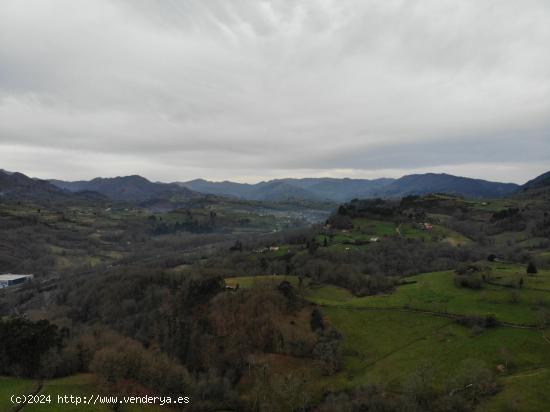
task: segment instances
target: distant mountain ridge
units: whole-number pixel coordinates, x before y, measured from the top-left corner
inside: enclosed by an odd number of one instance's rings
[[[544,188],[546,188],[550,187],[550,171],[547,172],[542,174],[522,185],[522,189],[525,190]]]
[[[352,198],[369,196],[371,191],[394,181],[394,179],[385,178],[370,180],[366,179],[310,178],[287,178],[260,182],[256,184],[239,183],[227,181],[219,182],[213,182],[202,179],[198,179],[186,182],[178,182],[177,184],[198,192],[237,197],[250,200],[281,200],[304,199],[310,200],[342,202]]]
[[[176,197],[183,200],[203,196],[198,193],[180,185],[169,183],[152,182],[141,176],[137,175],[118,177],[108,178],[95,178],[89,181],[72,181],[50,180],[49,182],[62,189],[72,192],[93,191],[104,195],[113,200],[119,201],[138,202],[150,201],[154,199],[164,199]]]
[[[85,194],[97,193],[111,200],[153,204],[157,201],[164,202],[179,203],[209,195],[228,196],[247,200],[270,201],[324,201],[340,203],[356,198],[397,198],[409,195],[420,195],[432,193],[446,193],[468,197],[487,198],[503,197],[517,193],[532,187],[550,186],[550,171],[521,186],[513,183],[502,183],[445,174],[430,173],[407,175],[397,179],[389,178],[370,179],[332,178],[299,178],[276,179],[252,184],[227,181],[219,182],[212,182],[202,179],[172,183],[152,182],[141,176],[136,175],[108,178],[97,178],[87,181],[68,181],[56,180],[44,181],[29,178],[19,173],[0,171],[0,192],[4,197],[8,192],[12,195],[25,192],[25,186],[34,194],[55,193],[56,196],[66,196],[70,193]],[[19,178],[19,184],[14,184]]]
[[[19,172],[10,172],[0,169],[0,202],[2,199],[11,200],[25,200],[39,203],[69,201],[79,202],[98,201],[103,201],[107,199],[98,193],[85,191],[78,194],[69,193],[59,188],[45,180],[31,178]]]
[[[407,175],[397,179],[388,178],[372,179],[345,179],[328,178],[278,179],[255,184],[237,183],[228,181],[220,182],[212,182],[202,179],[176,183],[180,185],[199,192],[238,197],[251,200],[272,200],[303,199],[339,202],[343,202],[356,198],[370,198],[374,197],[395,198],[411,195],[420,195],[437,192],[473,197],[486,198],[507,196],[517,191],[520,186],[513,183],[502,183],[456,176],[445,174],[427,173],[423,174]]]
[[[512,183],[502,183],[456,176],[443,173],[439,174],[433,173],[428,173],[424,174],[416,174],[403,176],[372,194],[378,197],[401,197],[409,195],[423,195],[431,193],[445,193],[470,197],[488,198],[503,197],[511,194],[518,190],[519,185]]]
[[[229,181],[213,182],[202,179],[172,183],[152,182],[141,176],[136,175],[108,178],[97,178],[87,181],[42,180],[28,177],[21,173],[0,169],[0,200],[65,201],[120,201],[146,204],[153,208],[157,205],[159,209],[165,209],[169,203],[173,207],[184,204],[190,200],[202,198],[209,195],[234,197],[246,200],[265,201],[317,201],[341,203],[357,198],[397,198],[409,195],[422,195],[432,193],[446,193],[468,197],[487,198],[496,198],[522,193],[547,193],[550,189],[550,172],[545,173],[520,186],[513,183],[502,183],[443,174],[432,173],[407,175],[397,179],[387,178],[374,179],[326,178],[292,178],[263,181],[255,184],[239,183]]]

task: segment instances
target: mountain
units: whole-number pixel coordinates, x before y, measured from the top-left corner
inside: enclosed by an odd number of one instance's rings
[[[424,174],[419,174],[407,175],[395,180],[388,185],[370,194],[379,197],[403,197],[409,195],[422,195],[432,193],[445,193],[459,195],[468,197],[491,198],[507,196],[517,191],[519,187],[517,184],[509,183],[501,183],[463,177],[455,176],[443,173],[439,174],[433,173],[428,173]]]
[[[150,201],[156,199],[161,199],[184,200],[196,197],[201,197],[201,195],[187,188],[176,184],[152,182],[138,175],[133,175],[129,176],[108,178],[96,178],[89,181],[74,181],[70,182],[57,180],[50,180],[51,183],[59,188],[67,190],[71,192],[94,191],[104,195],[113,200],[119,201],[140,202]]]
[[[326,200],[317,196],[313,193],[307,190],[286,182],[284,181],[271,181],[269,182],[263,182],[257,185],[252,191],[248,192],[246,198],[252,200],[275,201],[302,200]]]
[[[398,179],[383,178],[371,180],[365,179],[308,178],[300,179],[280,179],[254,184],[243,184],[226,181],[222,182],[211,182],[201,179],[180,183],[179,185],[204,193],[227,195],[253,200],[281,200],[296,199],[319,200],[338,202],[344,202],[356,198],[391,197],[401,197],[412,194],[425,194],[439,192],[474,197],[501,197],[511,194],[517,190],[519,186],[511,183],[499,183],[444,174],[427,173],[404,176]]]
[[[21,173],[15,172],[9,172],[0,169],[0,200],[4,199],[9,200],[23,200],[32,201],[40,203],[59,202],[65,202],[70,201],[77,202],[100,201],[107,200],[102,196],[96,193],[82,192],[77,195],[69,193],[59,188],[45,180],[31,178]]]
[[[46,181],[32,179],[21,173],[13,172],[9,172],[2,170],[0,172],[0,198],[6,198],[15,199],[20,198],[31,199],[47,197],[63,196],[63,192]]]
[[[368,197],[371,192],[393,182],[394,179],[384,178],[372,180],[365,179],[309,178],[298,179],[292,178],[265,181],[255,184],[237,183],[228,181],[218,182],[213,182],[202,179],[176,183],[182,186],[203,193],[231,196],[251,200],[279,201],[292,199],[297,200],[308,200],[342,202],[357,197]]]
[[[359,198],[370,197],[372,192],[386,186],[396,180],[389,178],[380,178],[372,180],[364,179],[355,179],[345,178],[341,179],[333,178],[305,178],[301,179],[281,179],[285,182],[299,187],[306,190],[319,198],[340,202],[348,201],[354,198]]]
[[[547,172],[529,181],[523,185],[522,184],[521,189],[525,191],[535,189],[539,189],[550,188],[550,171]]]
[[[256,185],[232,182],[228,181],[218,182],[214,182],[203,179],[196,179],[191,181],[174,183],[180,186],[202,193],[229,196],[233,196],[243,198],[247,198],[247,195],[255,189]]]

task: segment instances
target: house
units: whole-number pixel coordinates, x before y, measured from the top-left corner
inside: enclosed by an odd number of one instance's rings
[[[239,285],[238,283],[233,286],[234,285],[225,285],[225,291],[229,292],[233,292],[239,290]]]
[[[426,230],[431,230],[433,229],[433,225],[427,222],[423,223],[423,229]]]
[[[18,285],[26,282],[31,280],[34,276],[31,274],[2,274],[0,277],[0,289]]]
[[[271,251],[278,251],[279,249],[279,247],[277,246],[272,246],[268,249]]]
[[[370,242],[380,242],[380,238],[378,237],[371,237],[370,240]]]

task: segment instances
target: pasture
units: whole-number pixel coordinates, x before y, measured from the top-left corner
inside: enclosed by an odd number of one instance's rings
[[[501,389],[497,395],[484,401],[478,406],[479,411],[500,411],[505,407],[518,405],[517,411],[538,411],[550,398],[544,378],[549,376],[550,360],[550,330],[506,326],[484,329],[459,325],[454,318],[438,316],[438,312],[474,315],[494,314],[500,321],[523,323],[537,322],[533,308],[539,298],[547,298],[544,292],[520,290],[520,302],[510,302],[508,288],[486,285],[480,291],[461,288],[454,285],[452,271],[421,274],[408,278],[412,283],[400,286],[391,294],[361,297],[356,297],[343,288],[329,285],[317,286],[309,285],[303,290],[307,299],[320,305],[326,321],[334,326],[342,335],[342,348],[343,368],[336,375],[319,377],[309,386],[315,395],[323,392],[354,388],[373,383],[380,384],[393,392],[399,392],[410,375],[420,370],[428,370],[435,386],[442,390],[452,390],[453,377],[470,361],[483,366],[494,372]],[[280,281],[283,277],[243,277],[225,280],[247,287],[263,280]],[[296,286],[298,278],[284,277]],[[507,268],[511,274],[516,268]],[[433,313],[421,313],[416,310],[421,310]]]

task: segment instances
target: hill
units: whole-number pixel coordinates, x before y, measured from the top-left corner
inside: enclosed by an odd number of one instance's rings
[[[514,193],[520,187],[516,184],[510,183],[502,183],[456,176],[445,174],[425,173],[427,174],[416,174],[404,176],[392,182],[388,185],[373,193],[371,193],[379,197],[403,197],[409,195],[423,195],[433,193],[445,193],[470,197],[487,198],[503,197]]]
[[[183,200],[201,196],[199,194],[187,188],[176,184],[172,184],[152,182],[138,175],[132,175],[123,177],[105,178],[99,177],[89,181],[76,181],[70,182],[58,180],[49,180],[53,185],[71,192],[94,191],[102,194],[113,200],[120,201],[140,202],[149,201],[156,199],[166,199],[176,197]]]
[[[542,411],[549,400],[545,384],[550,372],[550,256],[548,199],[514,191],[514,195],[496,199],[478,199],[442,194],[382,199],[355,199],[340,205],[323,225],[301,226],[283,202],[271,203],[208,195],[186,202],[185,207],[164,211],[113,203],[107,207],[37,207],[24,202],[0,204],[0,271],[36,274],[31,284],[0,290],[0,347],[15,347],[27,330],[30,340],[47,325],[7,319],[12,313],[72,326],[59,350],[59,361],[40,355],[39,349],[16,351],[35,361],[11,361],[16,357],[6,355],[0,374],[10,375],[28,364],[27,377],[54,364],[58,380],[45,379],[40,394],[77,393],[95,390],[78,372],[89,369],[105,391],[115,394],[127,389],[152,393],[184,393],[193,399],[193,410],[257,410],[256,398],[268,394],[264,410],[350,410],[363,402],[380,402],[380,410],[507,410],[501,406],[513,401],[517,411]],[[293,192],[294,197],[340,186],[340,179],[284,179],[255,185],[247,195],[272,196]],[[34,389],[27,382],[12,376],[1,382],[16,394]],[[129,178],[124,187],[148,189],[152,182]],[[295,217],[305,217],[307,202],[291,202]],[[416,191],[427,181],[422,177],[407,184]],[[346,181],[350,191],[361,187],[361,182]],[[200,374],[203,370],[213,375],[207,382]],[[426,182],[436,187],[441,175]],[[380,183],[379,191],[396,183]],[[445,407],[449,403],[463,405],[458,409]],[[52,330],[51,346],[58,340]]]
[[[199,179],[186,182],[179,182],[178,184],[193,190],[204,193],[232,196],[250,200],[284,201],[291,199],[340,202],[346,201],[356,197],[368,197],[372,191],[392,182],[395,179],[384,178],[372,180],[365,179],[309,178],[287,178],[260,182],[256,184],[237,183],[228,181],[216,182]]]
[[[330,178],[279,179],[253,184],[245,184],[226,181],[222,182],[212,182],[202,179],[177,184],[204,193],[228,195],[253,200],[286,200],[291,198],[295,199],[322,200],[337,202],[345,202],[354,198],[395,197],[402,197],[413,194],[419,195],[439,192],[464,196],[486,198],[507,196],[515,192],[519,186],[511,183],[501,183],[444,174],[427,173],[404,176],[398,179],[384,178],[369,180],[370,179]]]
[[[535,189],[546,189],[550,188],[550,171],[547,172],[529,181],[520,187],[524,191]]]
[[[192,190],[203,193],[246,198],[248,193],[254,189],[255,185],[227,181],[219,182],[215,182],[202,179],[196,179],[186,182],[178,182],[176,184],[182,187],[186,187]]]
[[[0,170],[0,200],[32,201],[39,203],[64,202],[70,201],[77,202],[104,201],[104,197],[96,193],[84,192],[77,194],[73,194],[65,191],[59,188],[45,180],[35,179],[29,177],[21,173],[15,172],[8,172],[4,170]]]
[[[318,196],[314,193],[308,190],[284,181],[279,180],[275,181],[263,182],[255,186],[254,190],[247,193],[247,199],[251,200],[272,201],[305,200],[325,200],[325,198]]]
[[[319,198],[327,199],[339,202],[350,200],[354,198],[370,197],[373,192],[393,182],[396,179],[386,178],[382,178],[370,180],[368,179],[355,179],[345,178],[341,179],[331,178],[304,178],[302,179],[281,179],[285,182],[306,190]]]

